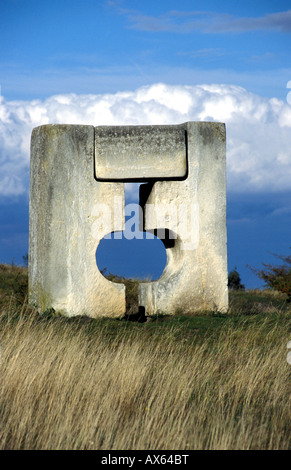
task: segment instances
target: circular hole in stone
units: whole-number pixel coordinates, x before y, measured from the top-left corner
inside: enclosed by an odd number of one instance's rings
[[[118,239],[114,239],[115,233],[111,234],[112,238],[110,239],[103,238],[100,242],[96,251],[96,261],[98,268],[106,278],[109,274],[128,279],[136,279],[150,282],[159,279],[165,268],[167,261],[167,257],[166,250],[162,241],[157,237],[152,234],[152,239],[145,239],[145,231],[143,239],[135,239],[129,240],[124,237],[123,232],[119,232],[122,238]]]

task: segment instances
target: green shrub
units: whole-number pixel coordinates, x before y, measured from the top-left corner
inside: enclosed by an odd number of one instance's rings
[[[251,268],[254,273],[261,279],[265,281],[265,285],[270,288],[283,293],[287,294],[287,301],[291,303],[291,256],[273,254],[278,258],[285,264],[275,266],[270,264],[262,263],[265,269],[257,269]]]
[[[245,290],[245,286],[241,283],[241,279],[236,267],[229,273],[228,280],[228,287],[233,290]]]

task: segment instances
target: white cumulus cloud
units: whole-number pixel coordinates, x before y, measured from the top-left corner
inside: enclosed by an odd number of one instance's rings
[[[25,194],[28,190],[29,158],[30,138],[32,129],[37,126],[49,123],[57,123],[99,125],[117,125],[178,124],[188,121],[220,121],[226,123],[227,137],[227,162],[228,190],[233,191],[278,191],[290,189],[291,173],[291,105],[275,98],[269,99],[250,93],[245,89],[237,86],[216,84],[212,85],[174,86],[159,83],[131,91],[112,94],[96,94],[80,95],[72,94],[52,96],[44,100],[22,101],[10,101],[0,98],[0,195],[7,196]]]

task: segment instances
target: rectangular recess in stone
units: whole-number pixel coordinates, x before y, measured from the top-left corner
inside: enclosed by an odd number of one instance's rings
[[[167,179],[184,178],[187,174],[187,155],[186,132],[184,126],[166,125],[154,125],[152,126],[99,126],[95,127],[95,178],[102,181],[156,179]]]

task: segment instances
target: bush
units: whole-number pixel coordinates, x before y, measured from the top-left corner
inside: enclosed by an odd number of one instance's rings
[[[291,303],[291,256],[272,254],[281,260],[285,264],[274,266],[270,264],[262,263],[265,268],[260,270],[251,268],[254,273],[261,279],[265,281],[265,285],[270,288],[283,293],[287,294],[287,301]]]
[[[236,267],[229,273],[228,280],[228,287],[233,290],[245,290],[245,286],[241,283],[241,279]]]

